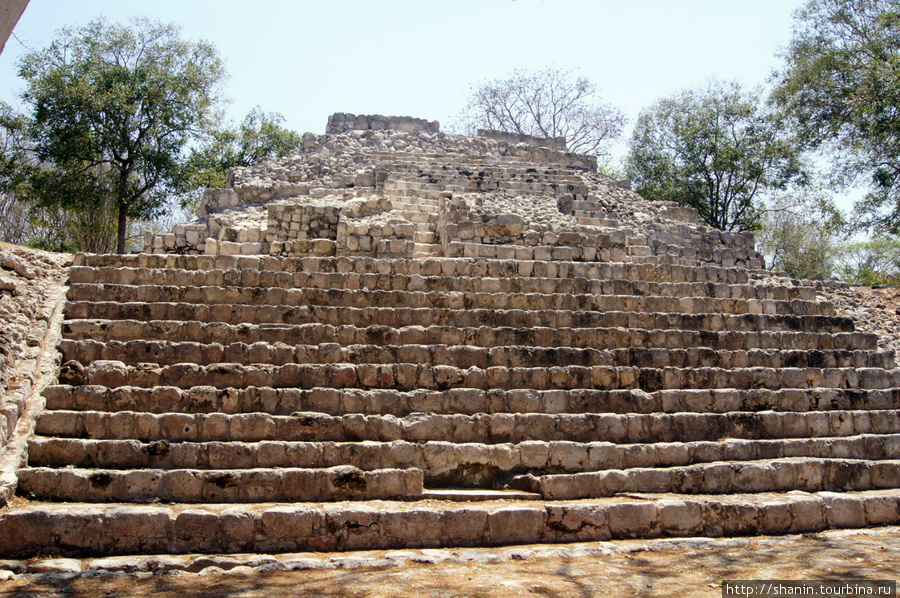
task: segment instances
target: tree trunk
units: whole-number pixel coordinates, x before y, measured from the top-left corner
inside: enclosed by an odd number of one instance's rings
[[[116,252],[123,255],[126,251],[127,214],[128,210],[127,206],[120,204],[118,214],[117,237],[117,248]]]

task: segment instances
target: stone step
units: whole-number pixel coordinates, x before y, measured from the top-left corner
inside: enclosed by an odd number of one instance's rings
[[[445,326],[391,328],[374,326],[366,327],[313,324],[227,324],[220,322],[161,320],[113,320],[71,319],[63,322],[63,336],[69,339],[92,339],[99,342],[140,340],[183,340],[201,343],[229,343],[249,339],[259,342],[305,345],[336,343],[342,346],[359,345],[463,345],[475,347],[528,346],[612,349],[623,347],[633,347],[651,350],[689,347],[719,350],[753,349],[865,351],[877,351],[877,335],[869,333],[826,333],[781,331],[713,332],[672,329],[655,330],[616,328],[519,328],[499,327],[460,328]]]
[[[288,308],[302,306],[355,307],[384,307],[476,310],[480,309],[503,310],[521,309],[531,311],[554,310],[559,311],[636,312],[695,314],[814,316],[834,316],[833,307],[830,303],[798,300],[787,301],[696,297],[650,297],[619,295],[512,293],[476,293],[331,289],[305,288],[301,289],[225,287],[191,287],[146,285],[72,284],[68,292],[69,301],[119,302],[164,303],[189,303],[203,305],[239,304],[245,306],[268,305]],[[415,244],[427,248],[438,246]]]
[[[516,490],[494,490],[459,488],[453,488],[451,489],[427,489],[423,491],[422,498],[426,500],[459,501],[473,502],[501,500],[539,500],[541,494]]]
[[[715,368],[894,368],[894,352],[826,350],[807,351],[753,350],[717,350],[706,348],[682,349],[654,349],[646,348],[604,349],[522,346],[501,346],[489,348],[461,345],[437,345],[415,344],[395,346],[363,345],[340,346],[336,342],[311,345],[292,345],[259,341],[249,344],[241,342],[204,344],[193,341],[138,340],[128,341],[106,341],[62,339],[58,345],[64,361],[75,360],[85,365],[98,360],[117,360],[127,364],[151,363],[166,364],[189,362],[201,365],[220,363],[285,365],[290,364],[324,364],[343,363],[356,365],[425,364],[435,367],[451,366],[459,369],[505,367],[551,368],[573,366],[680,368],[710,367]]]
[[[475,258],[505,260],[553,262],[571,262],[630,263],[655,266],[701,266],[705,263],[714,263],[719,265],[732,266],[739,264],[750,265],[749,251],[742,249],[728,249],[716,250],[717,254],[699,254],[693,249],[671,245],[656,253],[651,246],[599,241],[600,245],[579,244],[565,245],[540,245],[536,246],[513,244],[488,244],[455,239],[450,233],[451,240],[446,244],[446,256],[452,258]],[[592,237],[588,235],[582,235],[582,241],[590,241]]]
[[[515,277],[498,278],[462,276],[382,274],[366,273],[283,272],[250,270],[183,270],[173,269],[72,267],[70,271],[70,284],[108,284],[201,287],[274,287],[292,289],[299,288],[397,291],[571,294],[617,295],[651,297],[704,297],[726,299],[791,300],[817,301],[816,294],[812,287],[691,282],[678,283],[614,279]],[[417,235],[434,235],[433,232],[417,231]]]
[[[726,461],[745,462],[769,459],[796,458],[860,459],[874,461],[900,458],[900,434],[875,435],[865,434],[845,437],[748,440],[723,439],[716,441],[675,442],[648,444],[615,444],[607,442],[531,441],[518,444],[452,443],[436,441],[413,443],[403,441],[381,442],[308,442],[274,441],[244,442],[181,442],[60,438],[36,436],[28,440],[29,467],[57,468],[148,469],[195,469],[324,468],[348,465],[367,471],[387,469],[421,469],[427,486],[489,487],[509,480],[510,475],[528,473],[535,475],[628,470],[635,468],[668,468]],[[673,479],[697,477],[690,472],[671,473]],[[672,488],[673,492],[691,492]],[[639,491],[623,487],[622,491]]]
[[[459,309],[380,307],[356,308],[348,307],[221,304],[121,302],[115,301],[71,301],[66,304],[65,313],[68,319],[141,320],[165,320],[215,322],[230,324],[312,324],[366,327],[374,326],[400,328],[415,326],[425,327],[450,325],[462,328],[478,328],[486,326],[494,328],[629,328],[657,330],[671,328],[690,331],[737,332],[782,331],[833,333],[855,332],[852,318],[832,316],[794,316],[759,314],[699,314],[610,311],[534,310],[514,309]]]
[[[129,502],[166,501],[182,503],[221,502],[338,501],[342,500],[407,499],[420,497],[422,493],[422,471],[413,469],[363,471],[351,466],[340,466],[326,469],[277,468],[205,470],[189,469],[154,469],[126,470],[28,467],[18,470],[19,492],[41,500],[80,502]]]
[[[414,253],[415,257],[438,256],[442,255],[442,248],[440,244],[415,242],[414,247]]]
[[[414,241],[417,243],[427,243],[432,244],[436,241],[436,236],[433,231],[429,231],[417,230],[414,236]]]
[[[457,388],[440,391],[415,391],[314,388],[281,388],[259,387],[217,389],[208,385],[182,389],[170,386],[139,387],[125,386],[120,387],[53,385],[43,391],[47,410],[102,411],[139,411],[155,413],[240,413],[263,412],[275,415],[289,415],[295,412],[319,412],[334,415],[354,414],[405,416],[421,412],[446,414],[507,413],[607,413],[702,412],[709,413],[775,411],[887,410],[900,408],[900,389],[866,390],[836,388],[724,390],[666,390],[649,393],[637,390],[554,390],[548,391]]]
[[[852,436],[862,434],[895,434],[900,428],[900,413],[894,410],[797,412],[632,414],[547,414],[527,413],[455,415],[417,413],[402,417],[358,414],[335,416],[314,412],[300,412],[287,416],[274,416],[264,413],[230,414],[207,414],[70,411],[44,411],[38,421],[35,433],[46,436],[96,439],[183,442],[203,442],[226,441],[255,442],[264,440],[333,442],[364,441],[388,442],[399,440],[410,442],[443,441],[457,443],[520,443],[528,441],[550,441],[591,442],[599,438],[616,444],[705,441],[715,441],[723,438],[746,439],[773,439]]]
[[[402,212],[414,213],[421,212],[437,215],[441,213],[441,206],[439,201],[435,200],[429,200],[424,198],[420,200],[416,199],[409,202],[391,199],[391,204],[394,210]]]
[[[436,222],[439,214],[416,209],[415,211],[410,211],[404,212],[406,217],[410,222],[417,223],[425,223],[432,224]]]
[[[649,492],[687,494],[729,494],[759,492],[781,492],[798,490],[808,492],[824,491],[843,492],[866,490],[900,488],[900,460],[869,461],[860,459],[799,458],[769,459],[747,462],[724,462],[665,468],[640,468],[572,474],[553,474],[539,477],[536,484],[544,498],[557,500],[609,496],[629,492]]]
[[[630,538],[762,535],[815,532],[830,528],[896,525],[900,520],[900,490],[880,490],[840,494],[828,492],[800,492],[703,496],[645,495],[576,501],[522,501],[512,505],[507,501],[464,503],[449,501],[381,501],[377,503],[216,505],[54,504],[34,503],[0,513],[0,555],[9,558],[29,558],[43,553],[70,556],[99,556],[141,554],[327,551],[578,542]]]
[[[202,366],[195,363],[158,364],[144,363],[129,365],[113,360],[97,360],[85,366],[73,361],[64,365],[59,379],[72,384],[95,384],[109,387],[138,386],[148,388],[159,385],[186,388],[204,386],[243,388],[254,386],[281,388],[348,388],[414,390],[443,390],[458,388],[511,390],[515,389],[552,390],[594,389],[599,390],[638,389],[646,391],[693,389],[758,389],[809,388],[888,389],[900,386],[900,371],[875,368],[772,368],[759,367],[726,369],[711,367],[684,368],[622,367],[607,366],[517,367],[463,368],[415,363],[369,364],[287,364],[283,365],[219,363]]]
[[[733,284],[747,284],[751,275],[746,269],[720,266],[646,265],[619,263],[600,263],[452,258],[413,260],[364,257],[305,257],[287,258],[219,255],[215,256],[148,254],[109,254],[99,255],[78,253],[74,257],[74,266],[145,268],[155,269],[168,268],[188,270],[257,270],[261,271],[322,273],[345,272],[433,276],[466,276],[500,278],[518,277],[612,279],[666,282],[707,282]]]
[[[446,185],[462,188],[468,193],[502,192],[526,195],[557,195],[569,193],[587,195],[590,191],[583,181],[567,178],[553,178],[532,174],[534,175],[514,178],[500,178],[493,176],[474,176],[461,179],[454,177],[449,179],[436,176],[436,182],[430,183],[394,180],[385,182],[385,193],[411,196],[440,197],[439,193],[446,191]]]
[[[409,204],[420,200],[433,201],[437,201],[441,199],[447,191],[446,187],[436,185],[429,189],[406,189],[386,188],[385,193],[386,197],[391,200],[392,206],[402,202],[397,200],[408,200]]]

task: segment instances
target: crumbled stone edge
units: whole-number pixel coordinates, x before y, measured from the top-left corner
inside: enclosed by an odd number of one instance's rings
[[[63,312],[66,299],[66,284],[60,284],[54,291],[51,298],[43,308],[50,312],[47,318],[37,322],[47,321],[43,336],[33,352],[27,352],[18,358],[15,369],[22,382],[13,388],[8,389],[0,404],[3,410],[25,405],[15,423],[15,428],[4,446],[0,450],[0,506],[6,506],[15,494],[18,483],[17,470],[27,462],[27,442],[34,429],[38,417],[43,410],[45,403],[42,393],[45,387],[56,382],[60,361],[60,354],[56,348],[61,335]]]

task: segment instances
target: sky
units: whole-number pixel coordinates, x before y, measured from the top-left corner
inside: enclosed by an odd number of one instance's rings
[[[14,104],[24,87],[15,70],[23,53],[47,47],[61,26],[81,26],[100,16],[121,24],[138,15],[181,25],[184,39],[212,41],[225,61],[230,77],[225,86],[229,116],[237,122],[255,106],[283,114],[287,128],[323,134],[328,116],[335,112],[410,116],[440,121],[445,131],[463,109],[474,85],[510,75],[514,70],[567,69],[597,85],[601,101],[619,107],[633,123],[640,110],[685,88],[702,86],[712,79],[736,80],[748,87],[764,84],[781,63],[777,53],[789,43],[793,12],[803,0],[161,0],[31,0],[0,56],[0,100]]]

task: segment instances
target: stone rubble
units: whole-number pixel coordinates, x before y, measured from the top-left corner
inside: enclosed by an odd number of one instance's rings
[[[59,295],[72,259],[72,255],[48,253],[2,243],[0,247],[0,388],[4,389],[0,403],[0,450],[13,435],[26,409],[38,371],[40,354],[47,338],[52,315],[60,299]],[[9,471],[0,471],[0,500],[7,501],[16,485]]]
[[[436,123],[408,118],[333,114],[325,135],[304,134],[302,154],[229,171],[227,189],[209,190],[203,198],[199,220],[176,226],[171,234],[147,236],[147,252],[219,255],[296,255],[398,257],[434,256],[533,259],[575,259],[587,261],[628,261],[640,263],[736,263],[758,268],[763,264],[753,250],[751,236],[722,233],[698,225],[695,212],[663,202],[651,203],[596,171],[596,159],[565,152],[565,142],[483,130],[475,137],[441,133]]]

